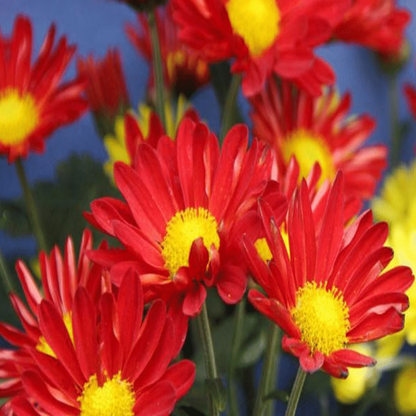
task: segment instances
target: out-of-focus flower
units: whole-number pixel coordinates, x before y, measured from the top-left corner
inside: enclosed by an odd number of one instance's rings
[[[260,201],[260,210],[267,242],[273,257],[267,264],[263,261],[252,244],[245,244],[249,265],[255,279],[263,289],[267,296],[256,290],[249,291],[249,299],[256,309],[280,326],[285,333],[282,343],[284,349],[299,358],[300,365],[306,372],[313,372],[321,368],[334,377],[348,377],[348,367],[359,367],[375,365],[375,361],[369,357],[347,348],[348,345],[377,339],[401,330],[404,323],[403,312],[408,308],[408,299],[404,292],[412,283],[414,278],[410,269],[404,266],[382,272],[394,256],[392,250],[383,246],[389,229],[385,223],[373,224],[371,211],[367,211],[344,230],[343,195],[342,174],[338,174],[328,198],[319,233],[316,233],[311,204],[306,183],[303,181],[289,205],[287,228],[289,251],[273,219],[273,212],[268,204]]]
[[[30,150],[41,154],[44,150],[45,141],[54,130],[79,118],[87,108],[87,102],[81,97],[85,84],[80,78],[61,84],[61,79],[75,51],[75,46],[69,46],[65,37],[60,38],[54,49],[55,31],[55,25],[51,26],[47,34],[35,63],[31,64],[32,44],[32,26],[30,20],[26,17],[19,15],[16,19],[11,37],[7,38],[0,34],[0,154],[6,154],[10,163],[19,157],[27,157]]]
[[[139,106],[139,114],[137,115],[132,112],[126,113],[124,117],[116,117],[114,129],[114,134],[107,134],[104,138],[104,144],[110,159],[104,164],[104,170],[114,182],[113,170],[115,162],[120,161],[132,166],[134,165],[135,157],[139,144],[146,142],[156,149],[159,138],[166,134],[173,140],[176,138],[176,132],[180,122],[184,117],[188,117],[195,121],[199,120],[195,110],[189,107],[188,103],[183,96],[180,96],[177,102],[176,110],[168,101],[165,106],[166,133],[157,114],[147,105],[143,104]]]
[[[407,102],[409,108],[414,118],[416,118],[416,89],[413,85],[409,84],[405,84],[404,88],[404,92]]]
[[[271,78],[266,90],[251,98],[254,135],[260,139],[270,143],[275,152],[278,173],[276,178],[283,183],[291,157],[296,158],[300,168],[300,178],[307,177],[315,163],[319,163],[321,170],[320,184],[326,179],[333,181],[337,170],[342,170],[344,174],[345,195],[367,200],[372,197],[377,183],[386,164],[387,148],[382,145],[361,147],[368,138],[375,127],[375,120],[366,115],[348,117],[352,99],[348,93],[340,98],[334,89],[327,89],[322,97],[314,97],[302,90],[298,90],[289,83],[283,81],[280,86]]]
[[[349,5],[349,1],[330,2],[332,7],[328,7],[328,1],[322,0],[305,1],[301,0],[173,0],[173,15],[180,28],[180,38],[191,47],[202,54],[208,61],[214,62],[233,58],[237,58],[232,67],[233,73],[243,73],[242,89],[245,95],[250,96],[260,91],[264,86],[266,80],[273,72],[281,77],[295,81],[314,94],[319,95],[323,84],[331,84],[334,80],[334,75],[328,64],[314,55],[313,48],[326,42],[331,35],[333,26],[338,22]]]
[[[372,49],[382,54],[392,54],[397,53],[404,43],[404,31],[410,21],[411,16],[410,12],[403,8],[398,8],[396,0],[353,0],[349,10],[346,12],[342,21],[334,30],[334,36],[343,41],[357,43]]]
[[[254,141],[248,151],[248,130],[243,124],[230,129],[220,152],[218,140],[203,123],[195,123],[188,118],[181,122],[175,143],[165,136],[159,139],[157,150],[146,144],[139,145],[134,169],[122,163],[115,164],[115,182],[128,203],[108,198],[99,199],[91,203],[92,214],[86,215],[105,232],[119,239],[126,249],[117,251],[99,250],[89,255],[97,262],[110,267],[127,260],[134,261],[138,266],[147,296],[162,298],[170,304],[180,305],[180,313],[189,316],[195,316],[200,312],[206,297],[206,288],[216,287],[220,296],[226,303],[233,304],[241,299],[247,284],[246,267],[239,244],[244,227],[234,227],[238,219],[255,206],[270,174],[271,161],[270,154],[264,145]]]
[[[400,415],[406,415],[410,416],[416,414],[416,401],[414,400],[416,393],[416,364],[412,364],[412,365],[404,367],[398,374],[394,386],[394,392],[395,404],[397,409],[400,413]]]
[[[42,333],[38,318],[38,308],[44,298],[53,305],[68,329],[68,333],[72,334],[72,328],[71,319],[75,294],[77,287],[81,286],[85,288],[93,300],[97,302],[100,291],[102,268],[93,264],[86,256],[86,251],[92,249],[92,238],[90,230],[85,230],[83,235],[78,262],[76,263],[74,247],[71,238],[67,239],[63,257],[57,246],[53,249],[49,257],[43,251],[39,257],[42,285],[40,290],[35,282],[39,279],[34,279],[25,264],[19,260],[16,264],[16,268],[29,309],[16,294],[12,293],[10,297],[13,307],[22,323],[23,331],[4,323],[0,323],[0,335],[17,349],[0,349],[0,373],[2,379],[7,379],[0,384],[0,397],[10,397],[22,391],[21,376],[21,367],[28,368],[34,365],[33,357],[29,353],[30,348],[54,357],[54,352]]]
[[[404,165],[400,166],[390,175],[386,178],[380,193],[379,197],[374,198],[372,204],[374,215],[377,220],[386,221],[389,226],[389,231],[388,244],[393,248],[395,255],[392,265],[404,264],[416,271],[416,194],[412,185],[416,183],[416,161],[414,161],[410,167]],[[416,285],[413,285],[407,292],[409,299],[410,307],[406,315],[405,330],[401,333],[403,342],[405,338],[412,345],[416,344]]]
[[[90,55],[86,60],[79,58],[77,64],[78,74],[87,80],[86,95],[97,124],[99,132],[102,136],[107,133],[114,131],[114,124],[117,116],[124,114],[130,106],[120,58],[118,51],[109,49],[105,57],[101,60],[96,60]]]
[[[210,78],[208,64],[197,51],[191,49],[178,39],[178,30],[172,19],[172,8],[170,4],[163,9],[159,9],[156,13],[156,23],[159,36],[161,54],[163,65],[165,86],[177,96],[184,95],[187,99],[199,88],[207,84]],[[137,14],[138,28],[131,24],[127,24],[125,31],[130,41],[140,54],[152,65],[152,51],[149,26],[146,15]],[[148,88],[151,96],[154,96],[154,79],[152,70],[150,75]]]
[[[140,277],[130,268],[122,278],[116,295],[112,292],[110,284],[101,294],[97,305],[85,287],[79,286],[74,295],[71,318],[71,332],[57,305],[46,299],[41,301],[38,310],[40,332],[53,353],[49,355],[32,347],[29,351],[35,365],[21,368],[21,378],[27,400],[17,399],[10,403],[16,414],[51,415],[103,415],[124,416],[167,416],[172,412],[176,403],[192,386],[195,375],[195,364],[185,359],[170,366],[174,353],[174,333],[171,319],[167,317],[166,308],[162,301],[153,302],[143,320],[144,307]],[[34,403],[31,414],[24,412],[23,407],[28,408]]]

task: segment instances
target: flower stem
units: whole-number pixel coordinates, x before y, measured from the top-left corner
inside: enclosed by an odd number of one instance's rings
[[[2,280],[7,293],[14,292],[16,292],[15,291],[9,270],[9,269],[1,251],[0,249],[0,275],[2,276]]]
[[[163,68],[160,45],[158,32],[155,11],[154,9],[147,13],[148,20],[150,31],[151,42],[152,50],[152,57],[153,65],[154,77],[156,88],[156,108],[157,112],[166,131],[165,105],[164,90],[164,83]]]
[[[253,416],[262,416],[266,408],[266,404],[264,400],[265,396],[273,390],[275,381],[276,369],[275,369],[278,358],[278,346],[280,331],[278,326],[273,323],[269,332],[265,356],[262,368],[260,383],[257,394],[253,414]],[[268,409],[271,413],[272,406],[268,407]]]
[[[228,370],[228,388],[230,408],[230,412],[231,416],[238,416],[239,414],[237,395],[237,387],[235,378],[235,374],[238,362],[239,355],[241,344],[243,332],[243,327],[246,303],[244,296],[241,301],[237,304],[235,309],[234,326],[234,331],[232,339],[231,348],[231,353]]]
[[[299,400],[301,393],[306,377],[307,373],[303,370],[301,366],[299,366],[295,381],[291,392],[288,404],[286,411],[285,416],[295,416],[296,411]]]
[[[401,141],[402,141],[399,122],[399,97],[397,85],[397,75],[395,74],[390,76],[389,83],[389,90],[390,112],[391,134],[391,141],[390,164],[390,168],[393,169],[399,164],[400,151],[401,147]]]
[[[204,302],[201,313],[197,316],[197,320],[199,329],[200,337],[202,342],[207,378],[209,382],[216,383],[217,377],[217,372],[215,356],[212,339],[208,315],[206,305]],[[210,391],[209,396],[209,401],[210,407],[209,416],[219,416],[220,413],[214,395],[212,391]]]
[[[227,97],[225,102],[221,130],[220,137],[221,143],[225,136],[234,123],[235,118],[236,106],[236,102],[238,93],[242,78],[241,75],[234,75],[232,78],[231,83],[228,90]]]
[[[45,251],[47,251],[48,248],[41,224],[38,212],[34,198],[29,186],[21,159],[16,159],[15,164],[16,168],[23,192],[27,211],[32,229],[36,237],[39,249]]]

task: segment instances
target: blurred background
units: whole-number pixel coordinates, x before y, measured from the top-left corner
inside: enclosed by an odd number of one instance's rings
[[[84,57],[91,54],[96,58],[102,58],[109,47],[119,49],[121,56],[130,98],[135,108],[144,98],[149,69],[147,64],[128,41],[123,29],[127,22],[136,23],[135,13],[125,5],[109,0],[73,0],[69,2],[52,0],[0,0],[0,30],[3,35],[9,36],[16,16],[20,13],[26,14],[33,22],[35,57],[51,23],[56,23],[58,36],[67,35],[69,43],[77,45],[77,55]],[[329,45],[317,51],[333,66],[337,75],[337,85],[341,93],[350,90],[352,94],[352,114],[368,113],[377,119],[377,128],[370,141],[372,143],[389,143],[390,137],[388,86],[388,76],[382,71],[375,55],[370,51],[355,45]],[[82,154],[87,153],[101,163],[106,159],[106,152],[95,129],[92,116],[88,113],[77,122],[57,131],[46,141],[46,152],[42,155],[31,154],[25,162],[26,173],[31,183],[41,180],[52,180],[55,176],[55,171],[58,164],[72,154]],[[403,82],[416,83],[415,53],[416,45],[416,23],[413,19],[407,30],[407,36],[412,49],[411,57],[400,75],[398,86],[400,90],[400,116],[402,120],[409,119],[409,133],[405,139],[402,154],[402,161],[408,161],[412,157],[416,134],[416,122],[412,120],[402,93]],[[212,130],[219,132],[219,112],[212,88],[204,88],[193,96],[192,102]],[[0,247],[6,257],[30,256],[35,254],[35,244],[32,238],[11,238],[0,230]],[[0,158],[0,200],[19,197],[21,192],[14,166],[8,164],[6,158]],[[398,4],[407,8],[416,15],[416,0],[399,0]],[[76,59],[73,59],[65,75],[66,79],[72,78],[76,72]],[[248,114],[249,108],[243,97],[239,96],[239,103],[249,124]]]

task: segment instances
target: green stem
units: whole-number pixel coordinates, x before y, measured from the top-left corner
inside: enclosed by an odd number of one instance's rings
[[[390,168],[393,169],[398,166],[399,162],[401,145],[401,138],[399,122],[399,96],[397,84],[397,75],[391,75],[389,81],[389,90],[390,112],[391,134],[391,143],[390,164]]]
[[[291,392],[288,404],[286,411],[285,416],[295,416],[296,410],[306,377],[307,373],[303,370],[301,366],[299,366],[295,381]]]
[[[158,32],[156,20],[155,9],[147,12],[148,21],[150,30],[151,43],[152,49],[152,57],[153,65],[154,77],[156,88],[156,108],[157,112],[166,131],[165,105],[164,90],[164,85],[163,68],[160,45]]]
[[[38,212],[35,201],[27,180],[24,169],[21,159],[17,159],[15,162],[17,172],[23,192],[27,211],[32,229],[36,237],[39,249],[42,250],[47,251],[48,248],[41,224]]]
[[[225,136],[234,123],[235,122],[236,106],[236,101],[242,78],[241,75],[234,75],[232,78],[231,83],[228,90],[227,97],[225,102],[221,130],[220,137],[221,143]]]
[[[0,249],[0,275],[2,276],[2,280],[7,293],[14,292],[16,292],[15,291],[9,270],[6,262]]]
[[[230,408],[230,412],[231,416],[238,416],[239,412],[237,395],[238,391],[235,378],[241,344],[243,332],[243,327],[246,303],[246,299],[244,297],[236,306],[235,310],[234,327],[234,331],[232,339],[231,348],[231,353],[229,365],[228,370],[228,387]]]
[[[215,356],[212,339],[206,304],[204,302],[201,313],[197,317],[198,326],[203,349],[205,365],[207,375],[207,379],[215,383],[218,376],[217,371]],[[211,416],[219,416],[220,413],[217,407],[216,401],[211,391],[209,397],[209,405],[210,409],[209,414]]]
[[[261,376],[260,383],[257,394],[253,414],[253,416],[262,416],[266,408],[266,406],[270,412],[273,406],[267,407],[264,399],[274,388],[275,377],[276,372],[275,368],[278,357],[279,327],[272,322],[268,337],[266,350]]]

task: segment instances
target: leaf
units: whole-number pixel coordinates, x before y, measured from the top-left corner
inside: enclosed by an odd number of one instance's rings
[[[215,379],[216,380],[207,379],[206,384],[208,393],[213,397],[214,404],[219,411],[224,411],[227,403],[227,392],[220,377]]]
[[[287,392],[280,390],[275,390],[263,397],[263,401],[273,400],[277,400],[283,403],[287,403],[289,399],[289,395]]]

